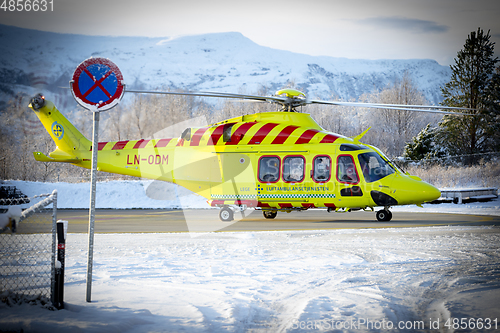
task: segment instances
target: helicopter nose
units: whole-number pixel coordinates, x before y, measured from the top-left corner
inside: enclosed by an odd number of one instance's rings
[[[417,202],[428,202],[436,200],[440,198],[441,194],[440,190],[434,186],[430,184],[423,181],[419,181],[421,182],[417,188],[418,194],[415,196],[418,198]]]
[[[399,204],[421,204],[425,202],[429,202],[438,199],[441,195],[441,191],[434,186],[428,183],[423,181],[419,178],[414,176],[405,176],[392,183],[393,187],[396,187],[394,194]]]

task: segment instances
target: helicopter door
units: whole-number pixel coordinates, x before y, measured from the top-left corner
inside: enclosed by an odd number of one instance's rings
[[[249,201],[256,201],[256,189],[255,178],[250,156],[245,154],[233,153],[217,153],[218,161],[217,165],[212,165],[212,174],[221,174],[220,183],[214,183],[211,188],[211,198],[214,200],[223,200],[228,202],[225,204],[243,204],[250,203]]]
[[[341,184],[345,184],[341,188],[340,193],[341,197],[362,197],[363,193],[361,188],[362,187],[358,186],[360,179],[357,170],[355,162],[352,155],[339,155],[337,161],[337,179]]]

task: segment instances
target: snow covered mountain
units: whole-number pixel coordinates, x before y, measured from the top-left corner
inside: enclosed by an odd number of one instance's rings
[[[156,89],[215,90],[213,91],[256,93],[264,88],[270,94],[290,82],[313,98],[332,99],[356,99],[362,94],[382,89],[408,70],[413,80],[431,103],[437,104],[441,100],[440,89],[450,79],[450,69],[429,59],[401,60],[367,60],[312,56],[264,47],[256,44],[239,33],[232,32],[169,38],[125,37],[106,37],[51,33],[0,25],[0,99],[5,101],[21,90],[30,94],[40,91],[58,96],[70,95],[59,86],[66,87],[76,66],[88,57],[106,57],[116,63],[123,73],[127,86],[131,88]]]

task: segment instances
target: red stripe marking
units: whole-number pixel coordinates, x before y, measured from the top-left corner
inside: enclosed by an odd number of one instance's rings
[[[201,128],[199,129],[194,133],[190,143],[190,146],[198,146],[201,139],[203,135],[208,129],[208,127],[204,127],[206,128]]]
[[[255,122],[248,122],[250,123],[245,123],[238,127],[232,135],[231,137],[231,141],[226,143],[226,145],[235,145],[239,143],[249,129],[257,123]]]
[[[320,143],[334,143],[337,138],[338,140],[338,137],[331,134],[327,134],[321,141]]]
[[[248,144],[260,144],[274,127],[278,126],[278,124],[274,123],[268,123],[261,127],[257,132],[251,139]]]
[[[124,148],[129,141],[120,141],[116,142],[112,149],[113,150],[120,150],[124,149]]]
[[[307,209],[311,208],[314,208],[315,206],[314,204],[310,203],[302,203],[302,206],[305,208],[309,208]]]
[[[211,202],[211,206],[214,207],[220,205],[224,205],[224,200],[214,200]]]
[[[170,138],[166,139],[161,139],[158,141],[156,143],[154,148],[159,148],[167,146],[168,144],[172,139]]]
[[[258,206],[257,204],[258,207],[263,207],[270,208],[270,205],[267,203],[258,202]]]
[[[279,206],[282,208],[293,208],[293,204],[289,203],[279,203]]]
[[[223,134],[225,128],[228,128],[226,127],[236,124],[234,123],[228,123],[226,124],[220,125],[216,127],[216,128],[212,133],[207,143],[207,145],[216,145],[220,138]]]
[[[142,139],[137,141],[133,148],[134,149],[144,148],[150,140],[149,140]]]
[[[98,151],[104,150],[103,149],[106,145],[108,142],[99,142],[98,145]]]
[[[311,130],[306,130],[297,140],[295,143],[296,144],[304,144],[309,143],[312,138],[319,132],[318,130],[310,129]]]
[[[247,205],[247,207],[257,207],[258,203],[257,201],[253,200],[236,200],[235,203],[237,205]]]
[[[292,126],[288,126],[281,131],[278,135],[273,141],[272,144],[283,144],[286,140],[292,133],[295,130],[300,127],[291,125]]]
[[[176,145],[177,146],[183,146],[184,144],[185,139],[184,141],[184,139],[180,139],[180,141],[179,139]]]
[[[325,205],[324,203],[325,207],[327,207],[336,208],[335,204],[331,203],[325,203]]]
[[[108,142],[98,142],[98,151],[101,151]],[[90,148],[90,151],[92,151],[92,145]]]

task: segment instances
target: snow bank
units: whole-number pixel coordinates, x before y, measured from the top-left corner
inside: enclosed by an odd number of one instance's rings
[[[109,209],[159,209],[200,208],[210,208],[205,199],[176,185],[164,182],[148,180],[139,180],[135,181],[128,180],[124,181],[112,181],[98,182],[96,186],[97,190],[96,208]],[[45,193],[51,193],[55,188],[58,192],[58,208],[65,209],[88,209],[90,202],[90,183],[69,183],[61,182],[51,183],[20,181],[5,181],[5,185],[14,185],[29,197]]]

